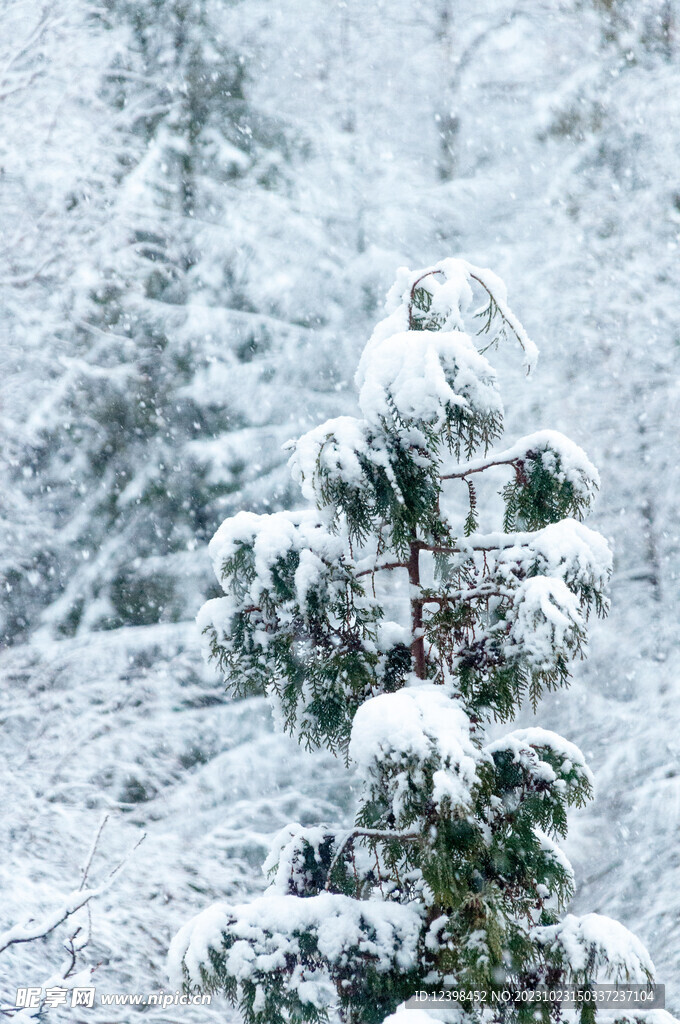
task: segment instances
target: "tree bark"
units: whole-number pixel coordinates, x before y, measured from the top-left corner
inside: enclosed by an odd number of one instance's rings
[[[410,595],[412,630],[412,638],[411,651],[416,675],[422,679],[426,679],[426,663],[424,641],[422,633],[423,617],[423,609],[422,602],[418,600],[418,596],[412,591]],[[420,588],[420,577],[419,558],[421,546],[419,542],[413,541],[410,547],[408,566],[409,583],[411,588]]]

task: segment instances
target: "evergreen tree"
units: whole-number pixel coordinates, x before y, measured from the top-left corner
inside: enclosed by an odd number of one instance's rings
[[[476,314],[488,350],[503,334],[520,340],[529,367],[536,351],[507,305],[503,284],[488,271],[451,258],[421,272],[400,271],[383,319],[362,355],[356,379],[363,418],[332,419],[291,444],[291,467],[314,509],[260,516],[244,511],[222,524],[210,547],[225,596],[208,602],[198,619],[214,660],[222,667],[233,695],[265,692],[284,728],[310,747],[325,746],[355,762],[363,786],[354,828],[291,826],[280,836],[266,865],[273,882],[264,896],[245,906],[215,905],[186,926],[175,939],[170,959],[187,987],[227,993],[249,1024],[326,1021],[331,1007],[343,1022],[378,1024],[417,989],[483,989],[612,981],[649,982],[653,968],[643,945],[620,924],[595,914],[561,916],[574,888],[571,866],[555,841],[566,833],[568,807],[586,802],[593,780],[579,749],[556,734],[540,728],[520,729],[488,743],[486,723],[512,719],[526,696],[535,707],[543,691],[567,685],[570,660],[584,651],[588,611],[605,612],[610,556],[606,542],[580,523],[598,485],[597,473],[581,449],[557,432],[539,431],[500,451],[489,448],[502,432],[502,407],[493,368],[464,329],[475,290],[485,297]],[[479,492],[496,472],[505,472],[502,530],[480,532]],[[494,1013],[497,1018],[534,1019],[533,1006]],[[463,1007],[472,1020],[479,1014],[472,1003]]]
[[[106,197],[118,171],[111,121],[97,92],[109,54],[110,43],[92,25],[89,6],[76,0],[55,7],[5,3],[0,14],[0,136],[3,140],[0,167],[0,358],[3,370],[0,386],[0,473],[4,482],[0,499],[0,645],[21,637],[35,612],[34,605],[55,592],[53,552],[60,542],[49,511],[49,494],[34,475],[34,452],[57,381],[65,373],[62,363],[71,329],[69,296],[83,256],[109,220]]]
[[[193,617],[207,584],[208,560],[202,565],[192,552],[209,538],[227,511],[245,499],[260,505],[285,498],[288,487],[279,447],[301,415],[299,370],[290,378],[294,360],[302,358],[312,378],[321,374],[324,350],[300,307],[296,317],[276,308],[267,279],[267,232],[255,228],[265,220],[275,235],[290,216],[282,167],[294,148],[277,122],[256,110],[246,97],[248,75],[244,60],[231,46],[227,24],[231,6],[226,0],[175,0],[171,3],[108,0],[96,14],[100,34],[110,35],[113,54],[101,77],[99,104],[114,115],[111,144],[118,157],[118,179],[108,195],[107,229],[92,242],[72,276],[68,301],[70,316],[61,328],[60,357],[35,436],[15,464],[19,490],[54,528],[50,539],[35,531],[36,550],[24,545],[21,562],[9,563],[7,575],[12,604],[4,623],[4,638],[12,642],[40,624],[56,634]]]

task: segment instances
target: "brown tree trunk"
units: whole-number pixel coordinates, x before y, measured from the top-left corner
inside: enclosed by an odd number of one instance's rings
[[[414,665],[414,669],[417,676],[422,679],[426,679],[426,664],[424,640],[422,635],[423,615],[422,603],[412,591],[410,595],[412,631],[412,640],[411,649]],[[408,567],[409,583],[412,588],[420,588],[420,569],[419,565],[420,545],[418,541],[412,541],[410,548]]]

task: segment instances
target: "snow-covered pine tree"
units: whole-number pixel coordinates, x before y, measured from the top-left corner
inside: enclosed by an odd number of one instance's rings
[[[37,603],[45,604],[59,586],[54,577],[54,552],[63,542],[48,512],[47,481],[36,479],[32,456],[44,402],[62,368],[64,329],[72,307],[68,295],[84,253],[109,222],[107,199],[118,169],[112,123],[97,95],[110,44],[93,28],[90,5],[76,0],[58,6],[4,4],[0,12],[0,134],[3,151],[0,193],[0,359],[3,369],[0,391],[0,473],[3,481],[0,509],[0,646],[23,637]]]
[[[611,557],[605,540],[580,523],[598,485],[597,473],[582,450],[561,434],[541,430],[502,450],[489,450],[501,433],[503,412],[494,369],[465,328],[475,323],[487,350],[503,335],[519,340],[529,367],[536,351],[507,304],[504,285],[492,272],[451,258],[417,273],[402,268],[388,298],[388,316],[378,325],[362,356],[356,378],[362,417],[330,420],[291,444],[291,468],[313,508],[262,516],[243,511],[222,524],[210,547],[224,596],[206,603],[198,622],[234,696],[265,692],[281,725],[310,747],[326,747],[354,763],[363,787],[353,828],[291,825],[278,837],[266,865],[272,884],[263,896],[246,905],[215,904],[186,925],[172,942],[171,970],[186,987],[225,992],[250,1024],[338,1020],[351,1024],[379,1024],[417,989],[481,989],[610,981],[648,982],[654,969],[642,944],[619,923],[596,914],[562,915],[574,887],[571,867],[556,841],[567,832],[567,808],[587,801],[593,781],[580,750],[553,732],[528,727],[488,742],[487,723],[512,719],[526,697],[536,705],[543,691],[568,684],[570,661],[584,650],[588,612],[604,612]],[[535,1009],[519,1006],[484,1014],[484,1019],[533,1019]],[[480,520],[502,511],[502,529],[480,532]],[[452,1016],[457,1022],[482,1018],[472,1003]],[[482,492],[502,473],[501,503]],[[476,292],[483,306],[470,314]]]
[[[232,45],[228,19],[236,17],[229,0],[176,0],[143,4],[135,0],[107,0],[92,19],[101,37],[110,38],[110,63],[102,69],[98,103],[112,119],[110,146],[117,154],[118,178],[108,189],[106,228],[83,253],[63,302],[70,314],[60,326],[59,355],[30,439],[16,460],[17,489],[40,513],[40,523],[54,525],[51,538],[36,529],[34,547],[23,544],[7,565],[12,607],[0,616],[0,637],[12,643],[39,625],[56,634],[193,617],[209,582],[194,547],[206,543],[226,514],[243,499],[259,505],[284,499],[289,483],[280,449],[301,407],[298,358],[320,377],[325,348],[302,300],[293,317],[276,306],[268,261],[269,235],[299,235],[299,218],[288,204],[285,165],[295,149],[294,133],[248,101],[249,67]]]

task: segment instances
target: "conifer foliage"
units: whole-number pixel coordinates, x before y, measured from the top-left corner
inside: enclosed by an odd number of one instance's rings
[[[361,357],[356,379],[361,416],[332,419],[290,444],[290,467],[312,509],[263,515],[242,512],[222,524],[210,547],[224,595],[205,604],[198,623],[233,695],[266,693],[282,726],[310,748],[325,747],[344,756],[358,774],[362,787],[354,828],[289,826],[278,838],[264,867],[272,882],[265,895],[244,906],[214,905],[185,926],[172,944],[171,966],[186,987],[227,993],[249,1024],[339,1020],[348,1024],[380,1024],[418,989],[484,989],[606,981],[649,982],[654,969],[642,944],[621,925],[599,915],[562,914],[573,890],[573,871],[556,841],[566,834],[568,807],[585,803],[593,780],[580,750],[557,734],[534,726],[488,742],[487,723],[512,719],[526,698],[536,704],[544,691],[568,684],[570,661],[584,650],[588,612],[604,613],[611,558],[605,540],[580,522],[598,486],[597,473],[582,450],[556,431],[537,432],[506,448],[492,447],[501,435],[503,410],[494,369],[484,353],[503,337],[520,342],[529,369],[537,352],[507,305],[504,285],[492,272],[449,258],[424,271],[401,270],[388,296],[387,311]],[[490,1016],[532,1020],[535,1008],[518,1006]],[[498,530],[481,530],[481,523],[499,512]],[[462,1015],[473,1021],[481,1015],[471,1002]]]
[[[0,615],[0,637],[12,643],[39,626],[54,635],[178,620],[194,615],[208,584],[193,549],[206,542],[243,488],[254,502],[277,498],[278,443],[271,463],[259,454],[262,436],[290,433],[289,385],[285,368],[291,352],[308,352],[304,326],[286,322],[254,279],[268,245],[261,222],[290,226],[284,166],[292,151],[282,126],[248,100],[249,70],[230,42],[228,0],[106,0],[94,18],[100,34],[110,36],[108,65],[102,69],[97,102],[113,125],[107,145],[116,155],[104,225],[82,254],[72,277],[69,314],[59,328],[61,350],[31,441],[16,460],[21,493],[41,511],[41,530],[32,530],[32,550],[7,558],[12,607]],[[275,396],[268,383],[276,373],[280,385]],[[38,572],[25,572],[34,559]]]

